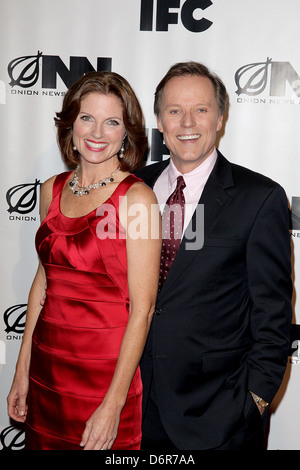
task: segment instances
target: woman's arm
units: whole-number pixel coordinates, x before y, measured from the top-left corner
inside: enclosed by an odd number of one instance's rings
[[[11,389],[7,399],[8,409],[8,415],[16,421],[24,422],[26,418],[27,408],[26,402],[28,390],[28,377],[31,352],[31,342],[33,331],[41,309],[41,301],[44,295],[46,282],[44,270],[40,263],[29,294],[26,318],[26,323],[22,342],[16,367],[16,371]]]
[[[113,378],[108,391],[100,407],[96,410],[88,421],[82,437],[81,445],[85,447],[85,450],[110,449],[117,435],[118,428],[121,411],[125,404],[129,388],[142,354],[149,330],[155,305],[158,283],[161,250],[160,213],[154,193],[142,183],[137,183],[126,193],[128,213],[124,214],[125,201],[120,204],[120,220],[126,231],[127,236],[126,240],[128,271],[128,281],[130,301],[129,319],[122,342],[119,356]],[[138,237],[135,229],[137,216],[143,231],[142,237]]]
[[[21,346],[16,366],[16,370],[12,386],[9,394],[7,398],[8,410],[8,415],[16,421],[20,422],[24,422],[26,418],[27,408],[26,402],[28,390],[28,379],[31,351],[31,347],[32,335],[39,315],[42,308],[41,303],[45,294],[46,280],[44,269],[40,262],[29,293],[25,328]],[[52,196],[53,177],[42,185],[40,205],[41,209],[41,221],[45,218]]]

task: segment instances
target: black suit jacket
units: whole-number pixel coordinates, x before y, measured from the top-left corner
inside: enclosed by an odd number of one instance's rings
[[[153,376],[161,419],[169,436],[177,448],[186,450],[216,448],[233,439],[238,430],[246,429],[249,421],[258,410],[248,390],[255,392],[270,403],[279,388],[285,370],[289,345],[289,333],[292,314],[291,303],[292,292],[289,217],[286,195],[281,187],[270,179],[227,161],[218,151],[217,162],[206,184],[199,203],[204,205],[204,242],[202,248],[187,249],[188,240],[184,238],[162,289],[158,294],[156,309],[149,336],[141,362],[141,368],[144,387],[144,407],[147,402],[150,384]],[[170,161],[166,161],[147,166],[135,173],[151,187]],[[195,223],[196,212],[191,223]],[[200,232],[202,228],[196,220]]]

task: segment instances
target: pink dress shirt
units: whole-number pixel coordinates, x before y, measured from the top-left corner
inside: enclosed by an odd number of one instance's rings
[[[182,175],[184,178],[186,186],[184,189],[185,203],[185,207],[184,230],[185,230],[189,223],[201,196],[204,187],[217,159],[217,152],[215,148],[210,156],[202,163],[189,173],[181,174],[177,169],[171,159],[170,163],[157,180],[153,188],[157,198],[162,214],[165,203],[171,193],[175,190],[178,176]]]

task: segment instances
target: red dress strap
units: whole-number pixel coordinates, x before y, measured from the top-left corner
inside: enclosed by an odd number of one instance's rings
[[[52,200],[48,209],[47,216],[47,218],[55,216],[60,210],[60,199],[61,193],[65,183],[71,172],[69,171],[57,175],[54,181],[52,191]]]
[[[120,182],[116,189],[110,197],[109,200],[113,203],[115,207],[118,207],[122,199],[133,184],[138,182],[142,182],[142,180],[134,175],[130,173],[125,179]]]
[[[69,171],[58,174],[56,177],[53,186],[53,190],[52,195],[53,199],[59,194],[60,194],[68,177],[70,176],[71,172],[72,171]]]

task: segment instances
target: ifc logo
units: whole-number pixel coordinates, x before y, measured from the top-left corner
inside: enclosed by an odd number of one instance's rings
[[[181,9],[181,20],[184,27],[190,31],[196,33],[206,31],[213,23],[209,20],[203,17],[197,19],[198,14],[198,10],[204,11],[213,4],[210,0],[185,0]],[[170,9],[180,9],[180,0],[156,0],[156,20],[155,31],[168,31],[169,24],[178,24],[178,12],[170,12]],[[140,25],[140,31],[153,31],[154,7],[154,0],[141,0]]]

